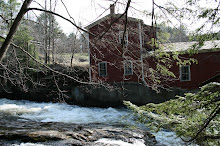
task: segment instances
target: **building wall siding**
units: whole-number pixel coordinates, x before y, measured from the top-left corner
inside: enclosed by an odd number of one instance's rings
[[[111,28],[105,34],[100,40],[99,36],[109,27],[112,17],[94,26],[89,29],[89,32],[99,37],[90,36],[90,59],[91,77],[91,81],[118,82],[126,81],[139,82],[141,79],[141,62],[140,53],[141,53],[140,49],[139,30],[139,21],[128,21],[127,25],[128,39],[129,43],[127,47],[123,49],[119,42],[119,32],[124,30],[124,23],[125,23],[123,19],[113,24]],[[99,77],[98,70],[98,63],[102,61],[107,61],[107,77]],[[132,60],[133,64],[133,74],[124,76],[124,60]]]
[[[216,52],[206,52],[195,54],[191,56],[187,55],[188,54],[182,55],[181,54],[181,58],[187,59],[192,58],[196,59],[199,62],[197,63],[192,63],[190,66],[190,75],[191,80],[189,81],[180,81],[180,75],[179,66],[175,64],[177,63],[175,62],[173,62],[173,67],[169,70],[172,71],[175,75],[177,77],[172,80],[174,81],[167,82],[163,82],[164,86],[170,87],[179,87],[183,89],[196,89],[200,87],[205,83],[210,80],[211,81],[220,81],[220,80],[217,76],[220,74],[220,51]],[[145,58],[145,64],[148,64],[148,66],[155,68],[155,62],[152,60],[155,60],[151,57],[147,57],[149,58]],[[149,78],[145,78],[145,80],[149,80]],[[213,77],[217,77],[216,78],[212,79]]]

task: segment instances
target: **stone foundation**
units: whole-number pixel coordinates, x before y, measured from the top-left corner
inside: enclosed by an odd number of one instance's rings
[[[124,100],[126,101],[130,101],[135,104],[138,105],[143,105],[149,103],[160,103],[176,97],[176,95],[180,95],[181,96],[185,94],[183,93],[188,92],[188,91],[181,89],[175,88],[171,88],[168,90],[162,90],[158,93],[150,88],[143,85],[139,83],[125,83],[121,84],[120,83],[112,85],[111,84],[111,88],[108,88],[109,86],[100,85],[95,87],[93,85],[89,85],[78,87],[73,87],[72,91],[72,95],[74,102],[74,103],[85,106],[109,107],[122,106]]]

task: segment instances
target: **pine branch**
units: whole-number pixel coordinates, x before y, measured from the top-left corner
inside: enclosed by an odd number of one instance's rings
[[[210,123],[220,112],[220,105],[219,103],[209,116],[206,120],[206,123],[205,121],[202,127],[203,128],[200,128],[196,135],[192,138],[189,140],[184,140],[183,138],[181,139],[185,142],[191,142],[198,138],[199,135]]]

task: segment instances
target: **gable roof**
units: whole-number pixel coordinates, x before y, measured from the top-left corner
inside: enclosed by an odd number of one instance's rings
[[[99,24],[104,21],[111,18],[115,18],[115,19],[119,18],[122,14],[109,14],[100,19],[92,23],[85,27],[88,31],[89,28],[91,28],[96,25]],[[132,21],[141,22],[143,25],[143,20],[131,17],[128,17],[128,20]],[[120,19],[126,19],[124,17],[126,16],[124,16]]]
[[[199,43],[195,41],[191,41],[193,42],[185,42],[171,43],[163,44],[159,45],[164,49],[164,51],[168,52],[177,51],[179,51],[185,52],[189,49],[194,47],[192,46]],[[220,40],[214,40],[210,41],[206,41],[205,40],[204,45],[200,46],[201,47],[197,46],[196,49],[197,49],[199,53],[206,52],[213,52],[220,51]]]

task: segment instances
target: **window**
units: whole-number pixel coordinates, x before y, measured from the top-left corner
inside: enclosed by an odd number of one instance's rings
[[[191,80],[190,75],[190,66],[188,65],[184,66],[181,66],[180,69],[180,81],[190,81]]]
[[[119,34],[119,41],[121,45],[125,45],[125,47],[128,43],[128,35],[127,30],[124,35],[124,31],[120,31]],[[124,36],[124,41],[123,38],[123,34]]]
[[[124,64],[124,75],[132,75],[133,73],[133,66],[132,61],[128,60],[130,61],[125,61]]]
[[[100,77],[104,77],[107,76],[107,63],[105,62],[100,62],[98,68],[99,66],[99,75]]]

